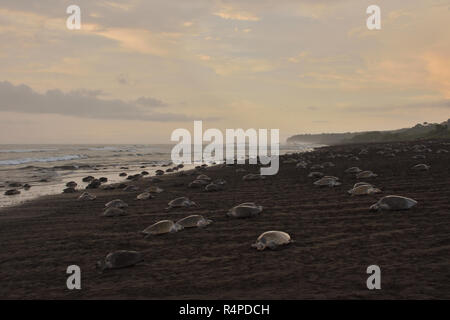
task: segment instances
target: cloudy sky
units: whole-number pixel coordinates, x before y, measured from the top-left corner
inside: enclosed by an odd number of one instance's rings
[[[389,129],[411,126],[418,122],[441,122],[450,117],[450,0],[146,0],[39,0],[0,0],[0,143],[164,143],[169,141],[171,132],[178,127],[192,130],[194,120],[203,120],[205,128],[279,128],[282,140],[295,133],[336,132]],[[366,8],[374,3],[381,7],[382,30],[369,31],[366,26]],[[66,8],[73,3],[81,8],[81,30],[68,30]]]

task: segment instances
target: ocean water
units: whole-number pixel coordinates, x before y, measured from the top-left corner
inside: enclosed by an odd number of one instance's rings
[[[171,163],[171,152],[173,145],[159,145],[0,145],[0,208],[19,204],[43,195],[60,194],[68,181],[74,181],[78,183],[78,188],[83,188],[88,184],[81,181],[84,176],[91,175],[97,178],[102,177],[108,177],[108,183],[114,183],[126,181],[126,177],[119,177],[119,173],[126,172],[128,175],[148,171],[151,177],[159,169],[167,169],[167,165]],[[299,145],[280,145],[280,154],[310,151],[318,145],[306,144]],[[18,189],[21,193],[19,195],[9,196],[4,195],[4,191],[15,188],[8,186],[12,183],[31,184],[30,190]],[[185,170],[192,169],[195,165],[185,164]]]

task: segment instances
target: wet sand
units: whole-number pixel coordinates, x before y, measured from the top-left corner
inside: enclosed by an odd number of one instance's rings
[[[442,148],[450,150],[449,141],[429,141],[424,142],[335,146],[322,148],[314,152],[294,156],[318,164],[331,160],[336,166],[319,170],[299,169],[293,164],[281,164],[279,174],[260,181],[242,181],[243,173],[236,173],[236,167],[242,167],[253,173],[260,172],[256,166],[211,167],[199,171],[214,179],[223,177],[228,183],[224,191],[211,193],[186,187],[196,176],[163,175],[159,184],[146,179],[131,183],[140,187],[140,192],[126,192],[119,190],[88,190],[98,198],[88,202],[76,201],[81,193],[46,196],[19,206],[0,210],[0,299],[296,299],[450,299],[450,153],[435,153]],[[191,214],[201,214],[215,221],[205,228],[184,230],[180,232],[144,239],[138,232],[162,218],[176,220]],[[94,264],[112,251],[121,249],[142,251],[146,261],[133,267],[98,274]],[[261,233],[269,230],[281,230],[289,233],[296,242],[276,251],[258,251],[250,247]],[[358,197],[349,196],[346,191],[359,181],[354,174],[345,174],[344,170],[353,166],[375,172],[379,177],[364,179],[382,189],[383,193]],[[391,194],[406,196],[418,200],[418,205],[410,210],[394,212],[372,212],[367,209],[383,196]],[[236,220],[226,217],[227,209],[249,200],[265,207],[263,213],[256,218]],[[106,202],[119,198],[129,203],[128,216],[110,218],[100,217]],[[310,171],[320,171],[340,178],[342,186],[320,188],[312,184],[316,179],[306,177]],[[68,290],[66,286],[66,267],[73,264],[81,266],[82,290]],[[366,268],[373,263],[381,267],[381,290],[368,290],[366,286]],[[164,211],[169,201],[180,196],[187,196],[201,207]],[[133,200],[143,189],[155,184],[166,191],[145,202]],[[389,146],[398,149],[409,148],[391,157],[377,153]],[[410,167],[419,163],[428,163],[432,168],[426,172],[414,172]],[[409,149],[415,144],[424,144],[433,151],[418,153]],[[343,157],[329,158],[330,153],[344,155],[358,155],[359,161]],[[426,154],[426,160],[411,159],[416,154]],[[359,151],[367,146],[370,153],[359,156]]]

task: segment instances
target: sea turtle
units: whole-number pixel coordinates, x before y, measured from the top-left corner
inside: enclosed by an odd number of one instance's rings
[[[360,186],[365,185],[373,186],[372,184],[365,182],[358,182],[354,184],[353,188],[356,188]]]
[[[123,191],[128,192],[134,192],[139,190],[139,187],[138,187],[134,185],[130,185],[126,186],[123,190]]]
[[[422,171],[426,171],[430,169],[430,166],[425,164],[418,164],[412,167],[413,170]]]
[[[96,189],[101,186],[101,181],[99,179],[95,179],[91,181],[86,187],[86,189]]]
[[[336,165],[332,162],[325,162],[321,164],[323,165],[321,166],[326,167],[333,167]]]
[[[128,204],[123,201],[124,200],[119,199],[115,199],[105,204],[105,207],[110,208],[110,207],[119,208],[124,208],[128,207]]]
[[[345,170],[346,173],[359,173],[363,171],[360,168],[356,167],[351,167]]]
[[[185,207],[185,208],[193,206],[197,206],[197,204],[186,197],[180,197],[170,201],[168,204],[169,205],[168,209],[174,208],[178,208]]]
[[[341,185],[341,183],[337,181],[337,180],[332,177],[324,177],[314,182],[314,185],[319,186],[327,186],[332,187]]]
[[[78,199],[78,200],[87,201],[91,201],[96,199],[96,196],[88,193],[89,192],[86,192],[82,193]]]
[[[356,176],[356,178],[360,179],[362,178],[366,178],[375,177],[378,175],[376,174],[371,171],[363,171],[359,173]]]
[[[255,203],[251,202],[246,202],[232,208],[227,212],[227,216],[231,217],[240,218],[246,218],[256,216],[262,212],[263,208],[262,206],[257,206]]]
[[[379,193],[381,192],[381,190],[370,185],[365,184],[358,186],[353,188],[353,189],[348,190],[348,193],[352,195],[366,195],[370,194]]]
[[[214,184],[216,183],[211,183],[207,185],[206,184],[205,191],[210,192],[214,192],[223,190],[223,186],[222,185]]]
[[[308,176],[310,178],[319,178],[324,176],[324,174],[320,172],[314,171],[312,172],[310,172]]]
[[[92,176],[89,176],[85,177],[81,180],[84,182],[90,182],[94,180],[95,178]]]
[[[199,179],[195,180],[190,183],[189,183],[188,187],[191,188],[199,188],[207,185],[210,183],[206,180],[197,180]]]
[[[200,174],[202,175],[197,176],[196,180],[200,180],[211,181],[212,179],[208,176],[204,174]]]
[[[69,188],[65,188],[63,191],[63,193],[75,193],[76,191],[76,189],[72,187],[67,187]]]
[[[293,241],[288,233],[280,231],[269,231],[262,233],[257,239],[256,243],[251,246],[255,248],[258,250],[263,250],[266,248],[273,249],[271,250],[276,249],[283,245],[286,245],[293,242]]]
[[[16,195],[22,193],[18,190],[14,189],[11,189],[6,191],[5,190],[4,195],[10,196],[11,195]]]
[[[138,195],[137,195],[136,199],[139,200],[147,200],[153,198],[153,197],[149,192],[146,192],[142,193]]]
[[[164,191],[162,188],[154,186],[149,187],[147,190],[149,191],[147,192],[154,193],[160,193]]]
[[[307,163],[303,161],[301,161],[296,164],[296,168],[302,169],[306,169],[307,167]]]
[[[157,222],[143,230],[141,233],[147,236],[152,235],[157,235],[169,233],[173,233],[183,229],[183,227],[184,226],[175,224],[173,221],[169,220],[162,220],[158,222]]]
[[[382,198],[375,204],[370,207],[371,210],[406,210],[411,208],[417,204],[417,201],[406,197],[393,195],[389,195]]]
[[[222,179],[218,178],[220,179],[213,180],[215,181],[213,183],[220,186],[225,186],[227,184],[226,180]]]
[[[75,181],[71,181],[66,183],[66,187],[72,188],[76,188],[77,187],[77,183]]]
[[[119,208],[113,207],[108,207],[102,214],[102,216],[108,217],[123,216],[128,214],[123,210]]]
[[[133,266],[142,261],[143,261],[143,255],[139,252],[135,251],[119,250],[120,251],[115,251],[108,254],[105,259],[97,262],[97,266],[102,272],[107,269],[116,269],[128,267]]]
[[[189,216],[181,219],[176,222],[177,225],[179,225],[184,228],[199,227],[203,227],[208,225],[213,222],[212,221],[212,220],[207,219],[201,215],[191,215]]]

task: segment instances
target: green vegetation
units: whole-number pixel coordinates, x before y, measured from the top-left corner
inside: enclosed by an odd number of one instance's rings
[[[440,124],[430,124],[425,122],[410,128],[388,131],[377,131],[349,133],[310,134],[298,135],[293,136],[287,139],[287,143],[299,143],[304,142],[326,144],[330,145],[334,144],[349,143],[384,142],[401,141],[407,141],[425,139],[450,139],[450,119]]]

